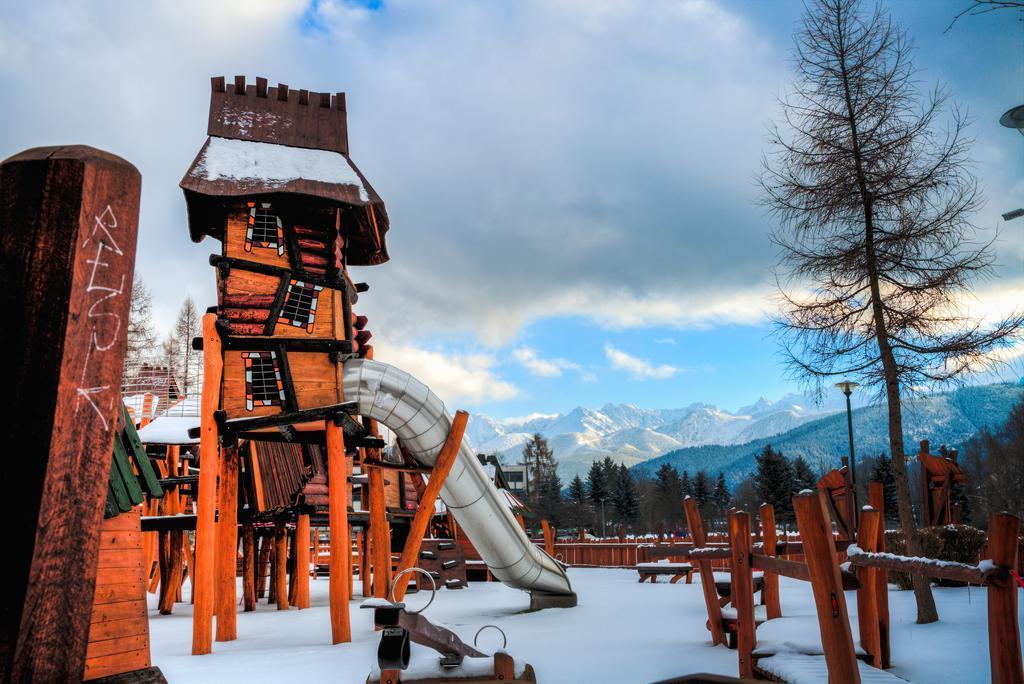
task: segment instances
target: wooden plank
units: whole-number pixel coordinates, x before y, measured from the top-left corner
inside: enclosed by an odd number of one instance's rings
[[[882,571],[869,568],[859,568],[857,574],[862,587],[857,591],[858,623],[861,646],[871,655],[873,667],[882,668],[881,643],[879,629],[877,605],[875,596],[876,586],[875,573]],[[878,534],[878,529],[881,524],[881,512],[866,506],[861,512],[857,534],[858,546],[868,552],[875,551]]]
[[[90,641],[87,651],[87,660],[99,657],[143,649],[149,650],[149,643],[148,634],[144,634],[126,635],[100,641]]]
[[[468,413],[460,410],[456,412],[447,437],[435,461],[433,470],[410,527],[406,542],[398,563],[397,572],[402,572],[416,565],[418,561],[423,538],[435,513],[435,504],[447,477],[458,455],[468,420]],[[408,587],[408,581],[398,583],[394,590],[394,600],[399,603],[403,600]],[[542,521],[546,528],[548,521]]]
[[[107,603],[94,606],[91,618],[91,623],[108,622],[142,616],[146,616],[147,612],[146,600],[140,596],[136,599],[111,603]]]
[[[131,568],[120,568],[114,569],[108,568],[98,569],[96,581],[97,591],[101,587],[112,584],[129,583],[139,583],[144,587],[147,579],[142,564],[136,566]]]
[[[876,585],[874,593],[879,627],[880,648],[882,660],[882,667],[888,669],[891,665],[889,633],[888,578],[888,572],[879,572],[875,574]],[[882,511],[882,521],[879,527],[875,544],[875,549],[879,552],[885,552],[886,548],[885,540],[884,487],[881,482],[870,482],[869,487],[869,503],[875,510]]]
[[[237,528],[238,486],[238,456],[236,448],[222,448],[221,452],[218,514],[219,518],[216,524],[216,552],[215,569],[217,576],[215,580],[216,622],[215,640],[220,641],[233,641],[236,637],[236,615],[237,599],[236,576],[238,536]]]
[[[256,597],[256,551],[254,527],[250,522],[243,526],[243,604],[245,612],[255,611]]]
[[[310,519],[308,513],[300,513],[297,517],[296,529],[294,538],[295,554],[294,583],[295,581],[294,604],[299,609],[309,608],[310,604],[309,568],[310,564]]]
[[[759,509],[762,532],[762,545],[763,553],[767,556],[776,556],[777,530],[774,508],[771,504],[763,503]],[[766,608],[766,618],[771,620],[782,616],[779,588],[778,574],[768,571],[764,571],[762,594]]]
[[[86,662],[84,670],[86,680],[119,674],[149,667],[151,663],[148,648],[102,656],[90,659]]]
[[[839,565],[833,540],[832,527],[826,510],[825,493],[818,490],[798,494],[793,498],[798,524],[805,550],[807,565],[809,570],[823,648],[829,674],[829,681],[860,684],[860,676],[854,651],[852,635],[840,578]]]
[[[144,634],[148,634],[148,618],[144,615],[134,617],[91,624],[89,635],[90,642],[99,642],[111,639],[116,639]]]
[[[217,479],[219,468],[218,428],[214,415],[220,404],[221,377],[223,369],[220,345],[220,337],[216,327],[216,314],[205,314],[202,321],[203,338],[204,380],[200,413],[200,478],[197,502],[197,526],[192,579],[194,603],[192,653],[198,656],[212,651],[212,623],[214,610],[215,552],[215,518]]]
[[[988,586],[988,628],[992,683],[1005,684],[1024,682],[1024,668],[1022,664],[1020,626],[1017,617],[1018,588],[1012,580],[1001,587],[992,585]],[[1020,520],[1007,513],[995,513],[990,515],[988,549],[992,562],[1009,570],[1017,570]]]
[[[97,560],[96,568],[101,570],[110,569],[144,569],[144,561],[137,549],[123,549],[118,551],[111,550],[101,554]]]
[[[727,639],[723,627],[721,611],[713,579],[712,563],[708,560],[700,560],[694,562],[700,573],[701,585],[709,618],[708,624],[712,637],[712,644],[718,644],[727,645]],[[701,516],[695,499],[691,496],[687,496],[684,500],[684,511],[694,546],[698,548],[705,546],[706,541]]]
[[[287,594],[287,553],[288,547],[286,529],[284,523],[275,523],[274,536],[275,550],[273,580],[275,592],[274,596],[278,610],[288,610],[289,606]]]
[[[100,550],[133,549],[142,549],[142,532],[137,528],[129,530],[109,530],[105,528],[100,533]]]
[[[729,515],[729,532],[732,552],[731,567],[730,600],[737,613],[737,650],[739,666],[739,677],[744,678],[753,678],[752,652],[756,644],[752,572],[750,560],[751,553],[750,518],[749,513],[733,510]]]
[[[145,591],[145,583],[141,581],[133,581],[129,582],[120,582],[101,585],[97,585],[94,595],[94,606],[102,605],[120,602],[132,599],[125,597],[142,597]]]
[[[373,595],[377,598],[387,598],[390,586],[391,564],[390,532],[387,520],[383,476],[382,470],[375,468],[367,468],[368,478],[370,521],[369,533],[370,531],[373,581]]]

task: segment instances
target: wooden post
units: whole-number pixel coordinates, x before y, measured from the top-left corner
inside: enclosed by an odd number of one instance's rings
[[[121,405],[119,401],[136,241],[140,179],[138,171],[123,159],[87,146],[35,148],[6,159],[0,166],[0,297],[4,317],[0,345],[5,371],[5,390],[0,396],[0,434],[20,451],[6,463],[0,489],[6,512],[4,551],[6,581],[0,602],[0,681],[70,681],[82,678],[91,616],[104,503]]]
[[[243,603],[245,612],[255,611],[256,597],[255,587],[256,583],[256,556],[254,526],[250,523],[246,523],[243,527]]]
[[[380,468],[372,467],[367,468],[369,487],[370,527],[373,573],[373,596],[377,598],[387,598],[390,586],[391,562],[390,532],[386,516],[386,507],[383,474]]]
[[[214,609],[215,542],[215,517],[217,482],[219,467],[218,427],[213,414],[219,407],[223,363],[220,338],[216,328],[216,314],[208,313],[203,316],[202,324],[203,336],[204,381],[201,398],[200,437],[199,457],[200,463],[199,490],[197,501],[197,519],[193,582],[194,602],[192,654],[199,655],[210,653],[212,649],[212,624]]]
[[[888,577],[888,572],[880,569],[875,575],[875,590],[874,594],[878,625],[881,661],[881,667],[888,669],[891,665],[889,634]],[[881,514],[876,540],[875,549],[879,552],[886,551],[885,534],[884,488],[881,482],[870,482],[869,487],[869,504]]]
[[[401,572],[416,565],[423,539],[435,511],[435,503],[446,479],[459,453],[469,414],[461,410],[456,412],[448,435],[435,461],[431,475],[411,524],[408,536],[399,561],[397,571]],[[404,598],[408,585],[408,576],[394,588],[394,601],[401,602]]]
[[[861,585],[857,592],[858,622],[861,646],[872,656],[872,665],[877,668],[882,668],[882,653],[876,594],[877,589],[876,574],[885,571],[873,568],[859,567],[856,572]],[[881,524],[881,512],[870,507],[865,507],[861,512],[859,526],[857,532],[857,545],[866,552],[877,551],[878,528]]]
[[[270,569],[272,540],[270,536],[263,534],[259,538],[259,552],[257,556],[256,585],[256,596],[257,600],[266,596],[268,591],[268,578],[270,574]]]
[[[1022,665],[1020,628],[1017,619],[1018,588],[1014,578],[1010,577],[1000,586],[988,584],[988,628],[992,683],[997,684],[1024,683],[1024,669]],[[1007,513],[990,514],[988,550],[993,564],[1013,570],[1017,570],[1020,519]]]
[[[549,523],[546,519],[542,519],[541,524],[545,550],[546,553],[553,558],[555,554],[554,541],[554,537]]]
[[[310,608],[310,521],[308,513],[300,513],[297,518],[297,522],[294,542],[295,546],[295,590],[294,603],[298,609]]]
[[[798,493],[793,499],[807,567],[811,578],[812,590],[815,601],[822,643],[830,681],[848,684],[860,684],[860,677],[855,656],[851,629],[840,577],[839,565],[835,549],[831,523],[826,508],[823,491]]]
[[[774,508],[771,504],[763,503],[759,509],[762,531],[763,554],[774,557],[777,551],[777,529]],[[763,586],[762,595],[766,609],[766,616],[769,620],[778,618],[782,616],[779,589],[779,581],[777,573],[764,571],[763,576]]]
[[[737,649],[739,665],[739,677],[744,678],[753,678],[752,652],[756,644],[751,558],[751,532],[750,517],[748,513],[734,510],[729,513],[729,536],[731,547],[731,579],[730,600],[737,613]]]
[[[285,610],[289,609],[287,586],[287,564],[288,548],[285,522],[277,522],[274,530],[275,550],[275,564],[273,582],[274,582],[276,602],[278,610]]]
[[[217,556],[216,567],[218,571],[216,599],[216,641],[231,641],[237,638],[236,619],[237,593],[236,578],[238,538],[237,525],[237,510],[239,457],[236,448],[224,448],[222,452],[221,473],[219,492],[219,519],[216,530]]]
[[[727,645],[727,641],[723,626],[721,610],[714,582],[712,564],[709,560],[697,560],[696,566],[700,574],[701,585],[708,613],[708,624],[711,632],[713,644]],[[684,511],[695,549],[704,547],[706,543],[701,516],[695,499],[691,496],[687,496],[684,500]]]
[[[349,610],[351,566],[351,542],[348,520],[348,502],[350,490],[346,469],[346,457],[343,430],[328,419],[325,423],[328,468],[329,502],[329,607],[333,645],[351,641],[351,634]],[[363,574],[364,596],[367,577]]]

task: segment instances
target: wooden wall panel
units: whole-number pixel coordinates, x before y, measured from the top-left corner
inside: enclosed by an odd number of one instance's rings
[[[344,401],[335,366],[331,361],[328,354],[320,352],[293,352],[288,352],[288,362],[299,409],[308,409],[331,405]],[[224,366],[222,407],[228,418],[248,417],[281,413],[281,406],[255,406],[251,411],[246,408],[244,352],[232,350],[224,353]]]
[[[84,679],[89,680],[151,667],[150,658],[145,576],[139,510],[134,510],[104,521],[102,528],[99,561],[86,656]]]
[[[279,256],[277,248],[265,248],[254,245],[251,252],[245,251],[245,242],[248,226],[249,209],[242,204],[230,210],[226,224],[226,233],[224,243],[224,256],[250,261],[254,261],[290,269],[287,246]]]

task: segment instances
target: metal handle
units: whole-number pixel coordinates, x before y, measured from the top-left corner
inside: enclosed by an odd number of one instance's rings
[[[484,630],[488,628],[492,628],[497,630],[502,636],[503,640],[502,649],[505,649],[507,645],[507,637],[505,633],[501,628],[493,624],[489,624],[485,625],[478,630],[474,637],[474,647],[476,647],[479,634]]]
[[[432,591],[430,599],[423,607],[418,610],[414,611],[406,609],[406,612],[410,614],[419,614],[426,610],[432,603],[436,595],[437,587],[432,575],[423,569],[418,567],[411,567],[403,570],[396,574],[392,580],[390,594],[391,602],[395,604],[395,597],[394,593],[397,582],[401,577],[411,572],[417,572],[429,579],[432,587]]]

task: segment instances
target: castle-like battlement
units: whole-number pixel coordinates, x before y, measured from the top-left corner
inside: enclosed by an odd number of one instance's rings
[[[220,137],[331,151],[348,154],[346,103],[344,93],[333,94],[291,89],[284,83],[270,88],[266,78],[257,77],[255,85],[246,85],[245,76],[235,76],[234,83],[226,83],[224,76],[211,78],[212,89],[209,114],[208,135]]]

